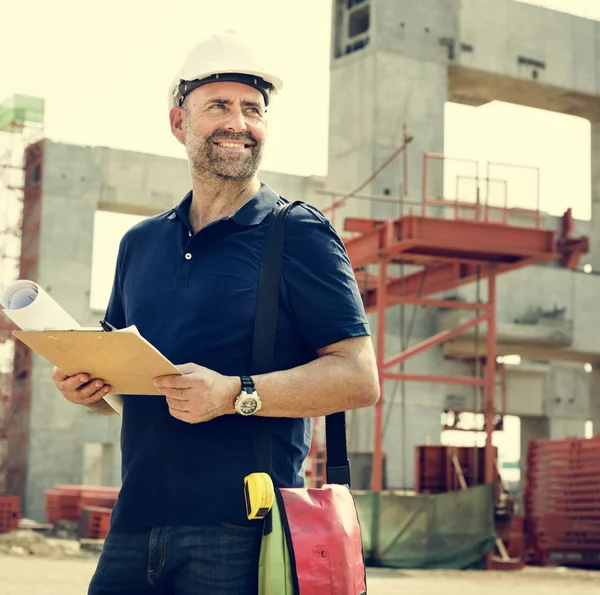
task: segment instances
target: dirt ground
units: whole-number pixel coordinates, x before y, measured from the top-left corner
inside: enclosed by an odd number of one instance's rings
[[[545,569],[529,568],[523,571],[499,573],[495,572],[404,571],[371,570],[368,586],[370,595],[411,595],[423,593],[430,595],[564,595],[570,594],[583,595],[598,595],[600,591],[600,573],[562,569]],[[0,595],[86,595],[88,582],[96,566],[96,558],[84,559],[55,559],[31,556],[0,556]]]

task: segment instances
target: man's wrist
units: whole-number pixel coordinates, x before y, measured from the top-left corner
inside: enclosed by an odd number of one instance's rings
[[[230,386],[231,388],[228,394],[227,402],[228,406],[226,414],[236,414],[235,405],[236,401],[242,390],[241,378],[233,376],[232,377],[228,377]]]

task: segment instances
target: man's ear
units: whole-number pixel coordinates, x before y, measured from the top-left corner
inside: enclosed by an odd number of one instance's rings
[[[184,108],[179,107],[172,107],[169,113],[169,119],[170,123],[171,131],[173,135],[181,144],[185,144],[185,120],[186,116]]]

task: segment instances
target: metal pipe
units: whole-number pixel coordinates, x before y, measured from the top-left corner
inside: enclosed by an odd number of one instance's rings
[[[406,150],[407,146],[413,139],[409,135],[404,141],[402,145],[395,150],[383,163],[374,170],[370,176],[366,178],[363,182],[352,191],[342,196],[338,202],[332,207],[335,208],[341,206],[349,199],[362,190],[378,177],[380,173],[388,167],[396,158],[399,154]]]
[[[386,369],[402,362],[426,350],[443,342],[451,339],[457,336],[476,325],[489,319],[493,312],[489,311],[476,317],[469,321],[451,329],[447,329],[419,343],[388,360],[384,361],[381,369]]]
[[[486,376],[485,399],[484,413],[485,417],[486,440],[485,451],[485,483],[494,483],[495,469],[495,465],[492,438],[494,429],[493,425],[495,410],[494,391],[495,387],[496,355],[496,318],[495,314],[496,296],[496,278],[495,273],[493,270],[488,277],[488,302],[490,309],[488,319],[486,354]]]
[[[426,208],[427,202],[427,173],[428,157],[428,153],[423,153],[422,166],[422,211],[421,215],[424,217],[427,216],[427,212]]]
[[[486,303],[478,303],[462,302],[447,300],[441,300],[422,298],[417,298],[413,296],[401,296],[399,297],[394,297],[393,300],[394,305],[403,303],[420,306],[438,308],[457,309],[481,311],[488,311],[490,306]]]
[[[385,395],[384,390],[384,383],[385,379],[382,373],[384,368],[385,356],[385,342],[387,299],[387,260],[382,258],[379,262],[379,267],[377,301],[377,327],[376,354],[379,372],[380,390],[380,398],[375,407],[374,448],[373,454],[372,477],[372,491],[379,494],[382,490],[383,454],[383,424]]]
[[[379,375],[385,379],[402,380],[406,381],[425,382],[439,383],[472,386],[483,386],[486,384],[486,380],[481,378],[475,378],[467,376],[450,376],[424,375],[408,373],[402,373],[384,372]]]
[[[386,203],[399,204],[398,198],[392,198],[382,195],[365,195],[361,194],[350,197],[354,199]],[[335,209],[341,206],[340,201],[323,208],[321,212],[326,213]],[[315,191],[315,194],[326,196],[333,196],[336,200],[339,193],[324,191]],[[417,206],[422,204],[422,202],[418,200],[408,200],[403,201],[407,204],[411,204]]]
[[[408,141],[409,137],[406,124],[404,124],[403,129],[403,137],[406,147],[403,153],[403,167],[404,171],[403,178],[403,205],[408,193]]]

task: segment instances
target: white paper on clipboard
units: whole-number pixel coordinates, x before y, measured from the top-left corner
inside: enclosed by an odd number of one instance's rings
[[[10,284],[0,292],[0,303],[5,313],[21,330],[32,331],[55,330],[77,330],[82,328],[46,291],[33,281],[27,280],[19,280]],[[120,395],[107,395],[103,398],[117,413],[122,414],[123,400]]]

